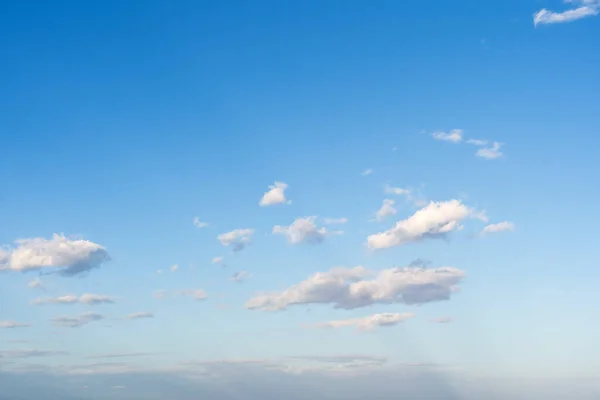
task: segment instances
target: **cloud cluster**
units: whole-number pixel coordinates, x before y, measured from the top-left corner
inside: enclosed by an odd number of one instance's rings
[[[86,293],[80,296],[72,295],[67,295],[55,297],[45,298],[39,298],[32,301],[31,303],[36,305],[53,304],[83,304],[90,305],[107,304],[111,304],[115,302],[115,300],[112,296],[95,294]]]
[[[251,243],[251,239],[254,233],[254,229],[247,229],[236,229],[232,231],[218,235],[217,238],[222,245],[226,247],[231,247],[235,252],[240,251],[244,249],[247,245]]]
[[[61,275],[70,276],[89,271],[99,266],[110,259],[109,255],[106,249],[100,245],[86,240],[71,240],[62,235],[54,234],[51,239],[38,238],[22,239],[15,241],[16,247],[0,250],[0,270],[4,269],[16,271],[27,271],[53,268],[58,270]]]
[[[554,12],[544,8],[534,13],[533,18],[534,27],[535,26],[546,24],[554,24],[572,22],[584,18],[598,15],[600,11],[600,0],[565,0],[565,4],[571,4],[573,8],[568,9],[562,12]]]
[[[285,226],[277,225],[273,227],[272,234],[284,234],[290,244],[298,244],[303,243],[318,244],[324,241],[328,233],[327,229],[323,227],[317,227],[316,222],[316,216],[311,216],[307,217],[297,218],[290,226]]]
[[[460,200],[451,200],[443,202],[431,202],[426,206],[416,212],[411,217],[397,222],[394,227],[388,230],[368,236],[367,241],[368,247],[372,249],[382,249],[396,246],[400,246],[428,238],[439,238],[451,232],[462,228],[461,221],[468,217],[477,215],[474,210],[466,206]]]
[[[396,325],[415,316],[413,313],[381,313],[364,317],[351,319],[337,320],[321,323],[316,326],[318,328],[332,328],[353,327],[360,331],[372,331],[380,327],[387,327]]]
[[[260,206],[269,206],[279,204],[291,204],[291,201],[287,200],[285,195],[285,191],[288,187],[287,183],[281,182],[275,182],[274,185],[269,186],[269,191],[265,192],[259,203]]]
[[[488,141],[474,138],[469,138],[465,140],[462,129],[454,129],[449,132],[438,131],[431,134],[431,135],[435,140],[444,141],[455,143],[460,143],[462,142],[480,147],[475,154],[478,157],[490,160],[501,158],[504,154],[499,150],[504,143],[497,142],[493,142],[491,147],[485,147],[488,143]]]
[[[248,300],[245,305],[246,308],[267,311],[285,310],[288,306],[306,304],[330,304],[339,309],[352,309],[370,306],[374,304],[391,304],[395,303],[412,304],[422,304],[435,301],[448,300],[453,293],[457,291],[460,283],[465,278],[465,272],[451,267],[430,268],[432,269],[410,267],[394,268],[373,272],[359,266],[352,268],[334,268],[326,272],[318,272],[307,279],[280,292],[260,294]],[[371,275],[373,279],[364,279]]]
[[[69,317],[61,316],[52,318],[51,321],[55,325],[64,327],[75,328],[83,326],[88,324],[92,322],[99,321],[106,318],[101,314],[92,312],[88,312],[74,317]]]

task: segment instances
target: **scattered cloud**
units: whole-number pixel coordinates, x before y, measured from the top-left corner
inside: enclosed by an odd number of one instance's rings
[[[584,18],[598,15],[600,8],[600,0],[565,0],[565,3],[571,4],[576,8],[571,8],[562,12],[554,12],[544,8],[534,13],[533,18],[534,27],[535,26],[546,24],[554,24],[572,22]]]
[[[498,142],[493,142],[492,147],[485,147],[480,149],[476,151],[476,156],[479,157],[490,160],[501,158],[503,154],[500,150],[502,143]]]
[[[288,187],[287,183],[281,182],[275,182],[274,185],[269,186],[269,191],[265,192],[259,203],[260,206],[269,206],[279,204],[291,204],[291,201],[287,200],[285,196],[285,191]]]
[[[393,207],[395,204],[395,200],[389,199],[384,199],[382,203],[382,205],[378,211],[376,211],[375,216],[377,221],[381,221],[387,217],[393,215],[397,214],[397,210]]]
[[[327,229],[324,227],[319,228],[316,224],[316,216],[311,216],[307,217],[297,218],[290,226],[283,226],[277,225],[273,227],[272,234],[281,234],[285,235],[289,243],[294,244],[306,243],[313,244],[318,244],[324,241],[328,233]]]
[[[323,222],[326,226],[327,225],[346,224],[348,221],[348,219],[344,217],[340,218],[324,218]]]
[[[384,193],[394,195],[400,196],[404,196],[406,200],[414,205],[414,206],[421,207],[427,204],[427,202],[423,196],[419,193],[415,193],[412,189],[408,188],[393,187],[387,183],[384,187]]]
[[[405,196],[410,194],[412,190],[403,188],[395,187],[390,186],[392,185],[386,184],[384,187],[384,193],[389,194],[399,195],[403,195]]]
[[[195,218],[194,216],[193,222],[194,226],[195,226],[198,228],[205,228],[210,226],[209,223],[205,222],[203,222],[196,216]]]
[[[178,264],[175,264],[170,267],[170,271],[173,273],[177,271],[178,271],[179,267]]]
[[[44,289],[45,287],[43,283],[40,278],[34,278],[28,282],[28,286],[29,288]]]
[[[218,235],[217,238],[223,246],[232,247],[233,251],[240,251],[244,249],[247,245],[251,243],[251,238],[254,233],[254,229],[235,229],[235,230],[225,233]]]
[[[31,325],[26,323],[22,323],[14,321],[0,321],[0,329],[10,329],[19,328],[30,327]]]
[[[67,317],[61,316],[52,318],[51,321],[53,324],[64,327],[75,328],[83,326],[95,321],[100,321],[106,318],[101,314],[92,312],[87,312],[75,317]]]
[[[337,320],[317,324],[316,328],[331,328],[354,327],[360,331],[372,331],[380,327],[384,327],[393,326],[413,317],[414,317],[414,313],[381,313],[364,317],[351,319]]]
[[[467,217],[475,215],[475,211],[463,204],[458,200],[452,200],[443,202],[431,202],[426,206],[408,218],[397,222],[394,227],[386,231],[368,236],[367,241],[368,247],[372,249],[382,249],[396,246],[400,246],[428,238],[439,238],[451,232],[462,228],[461,221]]]
[[[100,245],[87,240],[72,240],[62,235],[54,234],[51,239],[38,238],[20,239],[15,241],[16,246],[7,250],[0,250],[0,270],[5,269],[16,271],[26,271],[55,268],[62,276],[71,276],[83,273],[99,267],[110,259],[109,255],[106,249]]]
[[[446,141],[454,143],[460,143],[463,139],[463,130],[461,129],[454,129],[448,132],[439,131],[432,133],[432,137],[437,140],[444,141]]]
[[[207,294],[204,290],[200,289],[185,289],[178,292],[180,295],[192,297],[194,300],[201,301],[207,299],[208,295]]]
[[[453,318],[445,316],[443,317],[439,317],[432,319],[432,322],[437,323],[444,324],[451,323]]]
[[[458,269],[450,267],[430,268],[432,269],[408,267],[387,269],[376,272],[370,271],[361,266],[352,268],[334,268],[326,272],[318,272],[307,279],[280,292],[260,294],[248,300],[245,304],[246,308],[267,311],[284,310],[291,305],[322,304],[329,304],[338,309],[352,309],[370,306],[374,304],[422,304],[435,301],[449,300],[452,294],[458,290],[458,286],[465,276],[464,272]],[[366,277],[374,275],[373,279],[367,280]]]
[[[372,168],[371,170],[370,168],[365,170],[361,173],[362,176],[366,176],[370,175],[374,172]]]
[[[47,357],[58,356],[62,356],[69,355],[69,353],[64,351],[47,351],[32,349],[22,349],[24,350],[4,351],[0,351],[0,359],[17,358]]]
[[[236,272],[230,277],[231,282],[232,281],[237,282],[242,282],[252,278],[252,274],[244,270]]]
[[[39,298],[32,301],[31,303],[36,305],[53,304],[85,304],[90,305],[107,304],[111,304],[115,302],[115,300],[113,297],[106,295],[92,294],[86,293],[80,296],[72,295],[67,295],[55,297],[45,298]]]
[[[469,139],[464,143],[471,144],[477,146],[483,146],[487,145],[488,141],[487,140],[473,139]]]
[[[133,313],[126,316],[126,318],[130,320],[143,319],[150,318],[154,318],[154,314],[149,312],[135,312],[137,313]]]
[[[484,227],[481,232],[482,235],[507,231],[512,231],[515,229],[515,225],[511,222],[507,221],[503,221],[503,222],[496,223],[494,224],[490,224]]]

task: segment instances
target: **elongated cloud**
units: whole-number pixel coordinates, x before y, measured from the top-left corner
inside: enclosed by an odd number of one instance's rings
[[[28,271],[44,269],[56,269],[61,275],[71,276],[86,272],[99,267],[110,258],[106,249],[100,245],[86,240],[71,240],[62,235],[54,234],[51,239],[37,238],[15,240],[16,246],[5,250],[0,250],[0,270],[4,269],[16,271]]]
[[[128,314],[126,318],[130,320],[153,318],[154,318],[154,314],[149,312],[135,312],[137,313]]]
[[[290,226],[283,226],[277,225],[273,227],[272,234],[284,234],[290,244],[298,244],[302,243],[319,244],[327,237],[327,229],[323,227],[319,228],[316,224],[316,216],[308,216],[310,217],[297,218]]]
[[[422,304],[435,301],[449,300],[452,294],[458,290],[458,286],[465,276],[464,272],[458,269],[450,267],[443,267],[430,269],[409,267],[385,269],[377,272],[370,271],[360,266],[352,268],[334,268],[326,272],[320,272],[311,276],[306,280],[294,285],[283,291],[261,294],[250,299],[245,303],[246,308],[267,311],[285,310],[288,306],[306,304],[329,304],[338,309],[352,309],[370,306],[374,304]],[[373,279],[364,279],[373,275]]]
[[[20,328],[29,327],[32,325],[25,323],[21,323],[16,321],[12,321],[8,320],[10,321],[0,321],[0,329],[9,329]]]
[[[232,247],[233,251],[240,251],[244,249],[247,245],[251,243],[251,238],[254,233],[254,229],[235,229],[235,230],[225,233],[218,235],[217,238],[222,245],[227,247]]]
[[[372,249],[382,249],[396,246],[400,246],[428,238],[437,238],[458,229],[462,228],[461,221],[470,216],[474,215],[474,211],[457,200],[451,200],[444,202],[431,202],[426,206],[408,218],[397,222],[394,227],[386,231],[368,236],[367,241],[368,247]]]
[[[92,312],[88,312],[75,317],[69,317],[61,316],[52,318],[51,322],[56,325],[65,327],[74,328],[80,327],[88,324],[95,321],[99,321],[105,318],[102,314]]]
[[[105,295],[93,294],[86,293],[80,296],[72,295],[67,295],[55,297],[45,298],[39,298],[32,301],[32,304],[38,305],[51,304],[85,304],[90,305],[107,304],[111,304],[115,302],[113,297]]]
[[[508,231],[512,231],[516,228],[515,227],[513,223],[508,221],[505,221],[497,223],[493,224],[490,224],[486,226],[482,229],[481,234],[484,235],[501,232]]]
[[[279,204],[291,204],[291,201],[287,200],[285,195],[285,191],[288,187],[287,183],[281,182],[275,182],[274,185],[269,186],[269,191],[265,192],[259,203],[260,206],[269,206]]]
[[[576,7],[560,12],[555,12],[544,8],[534,13],[533,18],[534,26],[545,24],[555,24],[571,22],[584,18],[598,15],[600,8],[600,0],[565,0],[565,3],[571,4]]]
[[[438,317],[433,319],[432,318],[432,322],[441,324],[445,324],[453,322],[451,317]]]
[[[348,219],[344,217],[340,218],[324,218],[323,222],[326,226],[327,225],[346,224],[348,221]]]
[[[44,289],[45,287],[42,281],[38,278],[34,278],[28,282],[28,287],[31,288],[40,289]]]
[[[454,129],[449,132],[446,132],[440,131],[432,133],[432,137],[437,140],[442,141],[446,141],[454,143],[458,143],[462,141],[463,139],[463,130],[459,129]]]
[[[4,351],[0,351],[0,359],[13,358],[25,358],[40,357],[63,356],[70,354],[64,351],[48,351],[33,349],[23,349],[25,350]]]
[[[380,327],[387,327],[396,325],[415,316],[413,313],[381,313],[360,318],[337,320],[322,323],[315,326],[318,328],[334,328],[353,327],[360,331],[372,331]]]

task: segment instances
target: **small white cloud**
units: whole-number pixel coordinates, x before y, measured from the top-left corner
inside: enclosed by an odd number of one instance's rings
[[[463,130],[459,129],[454,129],[449,132],[438,131],[433,133],[432,132],[432,137],[437,140],[444,141],[446,141],[454,143],[458,143],[462,141],[463,139]]]
[[[172,273],[178,271],[179,267],[178,264],[175,264],[171,266],[170,269],[170,270]]]
[[[37,238],[15,240],[17,247],[0,250],[0,270],[5,269],[17,271],[27,271],[54,268],[62,275],[71,276],[89,271],[99,266],[110,259],[107,250],[98,244],[85,240],[71,240],[62,235],[54,234],[51,239]]]
[[[419,193],[414,193],[413,189],[407,188],[394,187],[388,184],[384,185],[384,194],[390,194],[400,196],[404,196],[406,200],[413,204],[413,205],[418,207],[422,207],[428,203],[423,196]]]
[[[235,230],[225,233],[218,235],[217,238],[223,246],[228,246],[232,247],[233,251],[240,251],[244,249],[247,245],[251,243],[251,238],[254,233],[254,229],[235,229]]]
[[[377,329],[375,328],[393,326],[414,317],[414,313],[381,313],[359,318],[340,320],[336,320],[318,324],[316,327],[321,328],[331,328],[354,327],[360,331],[371,331]]]
[[[150,318],[154,318],[154,314],[149,312],[135,312],[137,313],[133,313],[126,316],[126,318],[130,320],[143,319]]]
[[[32,326],[30,324],[22,323],[15,321],[0,321],[0,329],[8,329],[21,328],[28,327]]]
[[[111,304],[115,302],[115,299],[111,296],[95,294],[86,293],[80,296],[72,295],[65,295],[56,297],[44,298],[39,298],[32,301],[32,304],[38,305],[51,304],[85,304],[90,305],[107,304]]]
[[[450,317],[439,317],[432,319],[432,322],[436,323],[445,324],[452,322],[452,318]]]
[[[200,289],[186,289],[179,291],[179,295],[187,296],[191,297],[196,300],[199,301],[205,300],[208,296],[206,292],[204,290]]]
[[[66,327],[73,328],[80,327],[95,321],[99,321],[105,318],[102,314],[92,312],[88,312],[75,317],[56,317],[51,319],[51,322],[56,325]]]
[[[204,228],[209,227],[209,223],[205,222],[202,222],[198,217],[194,217],[193,222],[194,226],[195,226],[198,228]]]
[[[348,219],[344,217],[341,218],[324,218],[323,223],[327,225],[344,224],[348,223]]]
[[[461,221],[467,217],[475,215],[475,211],[466,206],[459,200],[451,200],[444,202],[431,202],[426,206],[408,218],[397,222],[394,227],[386,231],[368,236],[367,241],[369,248],[374,249],[382,249],[396,246],[400,246],[428,238],[437,238],[442,237],[448,233],[462,228]]]
[[[508,221],[505,221],[497,223],[493,224],[490,224],[484,227],[481,232],[482,235],[507,231],[512,231],[516,228],[515,227],[513,223]]]
[[[285,196],[285,191],[288,187],[287,183],[281,182],[275,182],[274,185],[269,186],[269,191],[265,192],[259,203],[260,206],[268,206],[278,204],[291,204],[291,201],[287,200]]]
[[[476,153],[476,156],[486,159],[490,160],[497,159],[503,156],[503,153],[499,150],[503,143],[495,142],[494,142],[492,146],[492,147],[483,148],[479,149]]]
[[[384,199],[380,208],[375,214],[377,221],[381,221],[387,217],[393,215],[397,214],[397,210],[393,207],[395,205],[395,201],[391,199]]]
[[[397,187],[392,187],[391,185],[387,184],[384,187],[384,193],[387,194],[402,195],[406,196],[410,194],[411,190],[409,189]]]
[[[554,24],[572,22],[584,18],[598,15],[600,8],[600,0],[565,0],[565,3],[573,4],[576,8],[569,9],[562,12],[554,12],[544,8],[534,13],[533,18],[534,26],[545,24]]]
[[[371,170],[370,168],[365,170],[361,173],[362,176],[366,176],[370,175],[374,172],[372,168]]]
[[[488,141],[487,140],[473,139],[469,139],[465,141],[467,142],[465,143],[470,144],[477,146],[483,146],[487,145]]]
[[[246,271],[242,270],[242,271],[235,272],[230,278],[231,281],[237,282],[241,282],[251,279],[252,275]]]
[[[216,264],[219,265],[224,266],[224,257],[220,256],[216,256],[218,257],[215,257],[211,260],[212,264]]]
[[[273,227],[272,234],[281,234],[285,235],[289,243],[294,244],[306,243],[315,244],[321,243],[328,234],[327,229],[323,227],[319,228],[315,222],[317,217],[313,216],[298,218],[289,226],[283,226],[277,225]]]
[[[44,289],[45,287],[43,283],[40,278],[34,278],[28,282],[28,287],[31,288]]]

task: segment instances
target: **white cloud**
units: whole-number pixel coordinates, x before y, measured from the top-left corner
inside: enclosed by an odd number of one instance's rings
[[[554,12],[544,8],[534,13],[533,18],[534,26],[542,24],[552,24],[572,22],[583,18],[598,15],[600,8],[600,0],[565,0],[565,3],[573,4],[576,8],[569,9],[562,12]]]
[[[484,227],[481,232],[482,235],[507,231],[512,231],[516,228],[515,227],[513,223],[508,221],[505,221],[497,223],[493,224],[490,224]]]
[[[432,319],[432,322],[436,323],[445,324],[452,322],[452,318],[450,317],[439,317]]]
[[[87,312],[75,317],[67,317],[61,316],[52,318],[51,321],[54,324],[60,326],[73,328],[80,327],[95,321],[100,321],[106,318],[101,314],[92,312]]]
[[[252,274],[244,270],[236,272],[230,277],[231,282],[232,281],[237,282],[242,282],[252,278]]]
[[[1,321],[0,319],[0,329],[10,329],[28,327],[32,326],[30,324],[22,323],[15,321]]]
[[[72,295],[67,295],[55,297],[47,298],[39,298],[32,301],[32,304],[38,305],[49,304],[84,304],[91,305],[106,304],[110,304],[114,303],[114,298],[110,296],[104,295],[92,294],[86,293],[80,296]]]
[[[313,216],[298,218],[289,226],[283,226],[277,225],[273,227],[272,234],[281,234],[285,235],[289,243],[293,244],[306,243],[317,244],[322,242],[328,234],[327,229],[323,227],[319,228],[315,222],[317,217]]]
[[[351,319],[328,321],[317,325],[318,328],[330,328],[353,327],[360,331],[371,331],[381,327],[393,326],[413,317],[415,317],[413,313],[382,313],[364,317]]]
[[[394,227],[388,230],[368,236],[367,241],[368,247],[372,249],[380,249],[404,245],[411,242],[415,242],[427,238],[435,238],[442,237],[448,233],[462,228],[461,221],[467,217],[476,215],[474,211],[457,200],[452,200],[443,202],[431,202],[426,206],[416,212],[411,217],[397,222]]]
[[[287,200],[285,196],[285,191],[288,187],[287,183],[281,182],[275,182],[274,185],[269,186],[269,191],[265,192],[259,203],[260,206],[268,206],[278,204],[291,204],[291,201]]]
[[[463,139],[463,130],[459,129],[454,129],[449,132],[445,133],[447,132],[440,131],[432,133],[432,137],[437,140],[444,141],[448,141],[454,143],[458,143],[462,141]]]
[[[403,188],[395,187],[390,186],[392,185],[387,184],[384,187],[384,193],[387,194],[402,195],[406,196],[410,194],[412,190]]]
[[[395,201],[391,199],[384,199],[381,207],[375,214],[377,221],[381,221],[387,217],[392,215],[396,215],[397,211],[393,206],[395,205]]]
[[[198,218],[200,217],[194,217],[193,222],[194,226],[195,226],[198,228],[204,228],[209,227],[209,223],[205,222],[203,222]]]
[[[211,264],[215,264],[219,265],[224,266],[224,257],[220,256],[216,256],[218,257],[213,257],[211,261],[213,263]]]
[[[44,285],[40,278],[34,278],[28,282],[28,287],[31,288],[44,289],[45,286]]]
[[[500,150],[501,145],[502,147],[502,143],[497,142],[493,142],[492,147],[483,148],[479,149],[476,153],[476,156],[490,160],[496,159],[502,157],[503,153]]]
[[[365,170],[361,173],[362,176],[366,176],[370,175],[374,172],[373,169],[370,168]]]
[[[200,289],[185,289],[180,291],[179,292],[180,295],[192,297],[194,299],[198,301],[205,300],[208,296],[206,292],[204,290]]]
[[[171,266],[170,269],[170,270],[172,273],[177,271],[179,268],[178,264],[175,264]]]
[[[344,217],[341,218],[324,218],[323,223],[327,225],[344,224],[348,223],[348,219]]]
[[[406,200],[414,205],[414,206],[421,207],[427,204],[427,202],[423,196],[419,193],[414,193],[413,189],[407,188],[394,187],[386,183],[384,187],[384,194],[391,194],[399,196],[404,196]]]
[[[467,142],[465,143],[470,144],[477,146],[482,146],[487,145],[488,141],[487,140],[473,139],[469,139],[465,141]]]
[[[154,314],[149,312],[135,312],[137,313],[133,313],[126,316],[126,318],[130,320],[141,319],[150,318],[154,318]]]
[[[254,233],[254,229],[235,229],[235,230],[225,233],[218,235],[217,238],[223,246],[231,246],[234,251],[240,251],[244,249],[251,242],[251,238]]]
[[[352,268],[334,268],[326,272],[318,272],[307,279],[280,292],[267,293],[258,295],[248,300],[245,304],[246,308],[267,311],[283,310],[292,305],[309,304],[330,304],[339,309],[351,309],[370,306],[374,304],[391,304],[395,303],[412,304],[419,304],[450,299],[452,293],[458,290],[458,286],[466,274],[458,269],[450,267],[431,268],[409,267],[387,269],[373,272],[360,266]],[[363,279],[374,274],[374,279],[369,280]]]
[[[51,239],[38,238],[22,239],[16,240],[17,247],[0,250],[0,270],[5,269],[17,271],[26,271],[50,268],[56,268],[62,275],[71,276],[88,271],[99,266],[110,259],[107,250],[100,245],[86,240],[71,240],[62,235],[54,234]]]

